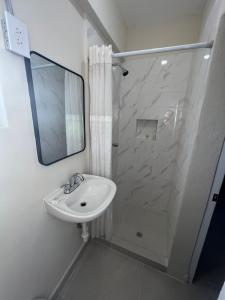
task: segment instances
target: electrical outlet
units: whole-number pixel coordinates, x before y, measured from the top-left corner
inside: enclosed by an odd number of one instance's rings
[[[21,21],[8,12],[6,11],[5,10],[4,17],[2,20],[2,26],[5,44],[6,49],[22,56],[30,58],[30,53],[28,36],[28,32],[26,24],[25,24]]]

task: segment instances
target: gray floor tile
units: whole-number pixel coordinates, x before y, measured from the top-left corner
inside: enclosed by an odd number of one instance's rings
[[[135,300],[139,299],[140,293],[141,280],[142,264],[131,258],[114,250],[92,242],[89,246],[88,253],[79,271],[74,274],[64,291],[62,300],[77,300],[75,299],[84,300],[109,300],[113,299],[122,300]]]
[[[149,267],[145,266],[143,271],[142,284],[141,296],[141,300],[165,300],[163,299],[170,300],[213,300],[217,299],[217,294],[213,290],[206,288],[198,286],[193,285],[183,284],[169,277],[165,274],[156,271]]]
[[[58,300],[165,300],[217,300],[217,294],[214,290],[200,286],[183,284],[169,277],[165,274],[145,265],[134,259],[111,248],[105,246],[92,240],[85,249],[75,268],[73,273],[63,290]]]

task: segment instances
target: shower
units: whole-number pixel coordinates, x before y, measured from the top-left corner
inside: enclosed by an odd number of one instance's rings
[[[183,121],[190,117],[183,112],[186,96],[189,91],[191,73],[193,62],[198,61],[207,69],[207,61],[203,57],[208,54],[208,50],[202,50],[195,53],[194,59],[192,52],[167,53],[160,55],[144,56],[137,60],[126,60],[126,70],[118,61],[112,65],[119,68],[123,76],[126,76],[126,80],[122,80],[118,73],[113,74],[113,142],[112,157],[113,179],[117,185],[117,194],[113,206],[114,223],[111,243],[123,249],[157,264],[163,268],[167,268],[174,241],[174,237],[178,215],[178,204],[181,200],[179,192],[182,188],[183,180],[179,175],[182,168],[183,155],[183,149],[177,148],[179,144],[186,145],[188,138],[187,133],[191,125],[190,120],[185,131],[182,126]],[[132,76],[128,76],[128,69]],[[164,65],[164,61],[169,62]]]
[[[122,66],[120,63],[113,63],[113,65],[111,66],[115,67],[119,67],[121,69],[122,73],[122,74],[125,78],[129,73],[129,71],[123,67]]]

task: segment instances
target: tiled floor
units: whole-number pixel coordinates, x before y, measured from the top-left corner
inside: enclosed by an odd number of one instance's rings
[[[73,273],[64,288],[61,294],[57,300],[165,300],[212,300],[217,299],[217,293],[213,290],[198,286],[182,284],[170,278],[165,274],[145,265],[138,261],[110,248],[104,246],[98,242],[92,241],[85,249],[75,268]]]
[[[119,209],[119,215],[117,212],[115,215],[114,230],[113,234],[112,243],[145,257],[151,260],[164,266],[167,266],[168,262],[167,256],[167,218],[166,213],[159,213],[139,207],[128,205],[127,204],[126,209]],[[142,233],[142,237],[139,237],[135,234],[138,232]],[[121,216],[121,211],[123,213]]]

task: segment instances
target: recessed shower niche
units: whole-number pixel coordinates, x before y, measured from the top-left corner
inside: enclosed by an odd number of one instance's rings
[[[136,121],[136,137],[139,138],[143,139],[156,140],[157,129],[158,125],[158,120],[139,119],[138,119]]]

